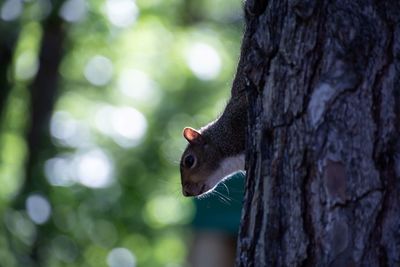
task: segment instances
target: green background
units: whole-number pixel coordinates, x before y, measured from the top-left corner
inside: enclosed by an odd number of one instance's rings
[[[35,254],[40,266],[115,266],[121,260],[119,266],[184,266],[190,232],[188,224],[194,219],[194,200],[182,197],[178,166],[180,155],[186,144],[180,133],[185,126],[200,127],[216,117],[223,109],[228,97],[239,54],[242,29],[241,1],[221,0],[107,0],[71,0],[67,1],[33,0],[5,0],[0,2],[0,31],[3,44],[15,37],[17,41],[12,46],[12,61],[6,66],[6,80],[0,89],[10,92],[1,107],[0,142],[0,266],[35,266],[29,255]],[[45,23],[52,23],[51,17],[61,18],[65,36],[63,43],[64,53],[59,70],[59,81],[52,114],[42,136],[45,140],[41,146],[29,151],[26,140],[27,132],[33,119],[30,113],[30,87],[40,68],[38,56]],[[26,165],[28,153],[35,154],[33,177],[34,187],[21,190],[26,183],[27,172]],[[217,197],[223,206],[230,205],[230,194],[226,192]]]

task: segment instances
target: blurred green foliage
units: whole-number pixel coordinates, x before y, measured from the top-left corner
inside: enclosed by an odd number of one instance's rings
[[[0,229],[0,266],[109,266],[113,267],[138,266],[184,266],[189,232],[186,226],[193,216],[193,202],[181,196],[178,161],[185,144],[180,132],[184,126],[200,127],[214,118],[222,111],[228,97],[239,53],[242,28],[241,1],[219,0],[54,0],[4,0],[0,3],[1,63],[5,79],[1,80],[0,161],[0,210],[2,221]],[[63,52],[58,71],[58,81],[53,105],[40,136],[42,141],[34,146],[28,145],[27,136],[36,119],[32,114],[32,94],[46,97],[46,91],[34,91],[32,85],[47,61],[40,58],[43,37],[57,20],[61,20],[60,28],[63,35]],[[7,50],[12,57],[7,62]],[[30,161],[34,169],[27,168]]]

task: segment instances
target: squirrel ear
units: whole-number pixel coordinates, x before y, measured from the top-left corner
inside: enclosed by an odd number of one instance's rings
[[[203,138],[202,137],[201,133],[194,129],[190,127],[185,127],[183,131],[183,135],[188,142],[194,144],[198,144],[202,143]]]

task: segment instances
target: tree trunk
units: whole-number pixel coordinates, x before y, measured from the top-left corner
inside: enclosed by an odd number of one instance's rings
[[[12,61],[16,43],[18,38],[20,27],[18,23],[6,23],[0,21],[0,33],[2,37],[0,41],[0,127],[1,125],[2,117],[4,112],[8,96],[11,90],[12,84],[10,80],[9,73],[12,66]]]
[[[48,147],[49,143],[51,143],[49,131],[49,123],[50,119],[56,99],[58,87],[59,75],[59,66],[64,54],[63,46],[65,37],[65,26],[62,20],[57,16],[57,12],[53,10],[54,14],[47,20],[42,23],[43,33],[39,58],[40,67],[36,76],[30,88],[31,95],[30,96],[31,103],[30,110],[30,126],[27,133],[28,153],[28,158],[26,166],[26,177],[19,195],[25,198],[28,193],[37,190],[43,190],[44,177],[42,180],[43,167],[39,162],[42,158],[39,152],[45,151],[44,147]]]
[[[30,87],[30,123],[27,134],[27,153],[26,174],[18,194],[15,198],[12,205],[14,209],[19,210],[24,209],[26,198],[33,192],[39,192],[47,195],[49,186],[44,177],[43,172],[43,166],[40,161],[44,158],[43,153],[50,153],[49,149],[51,141],[49,131],[49,122],[56,99],[59,80],[59,66],[64,55],[64,44],[66,37],[66,31],[64,22],[58,15],[59,6],[64,2],[60,0],[54,3],[57,4],[49,18],[42,22],[43,34],[39,56],[40,67],[36,76]],[[49,241],[54,232],[52,224],[40,225],[36,230],[36,237],[29,250],[25,249],[24,254],[16,254],[20,264],[24,266],[42,266],[46,259],[41,255],[39,250],[45,243]],[[10,239],[9,244],[11,248],[14,247],[14,241]]]
[[[247,0],[245,7],[247,29],[243,40],[241,60],[237,75],[244,77],[249,104],[249,117],[247,151],[247,180],[241,229],[238,244],[237,266],[400,266],[400,1],[379,1],[351,0],[347,1]]]

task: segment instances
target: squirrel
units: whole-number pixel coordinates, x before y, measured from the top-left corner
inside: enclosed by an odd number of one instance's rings
[[[245,146],[247,118],[247,99],[244,93],[244,82],[240,72],[240,61],[238,71],[232,86],[231,96],[221,116],[217,119],[198,130],[188,127],[183,128],[183,136],[189,142],[182,155],[180,163],[180,167],[182,190],[183,196],[198,196],[213,190],[219,182],[231,174],[244,169],[245,161]]]

